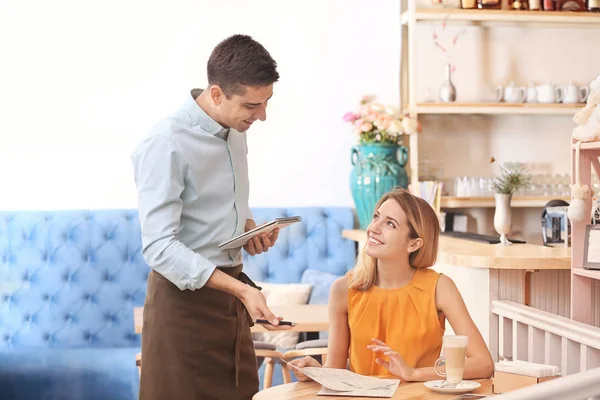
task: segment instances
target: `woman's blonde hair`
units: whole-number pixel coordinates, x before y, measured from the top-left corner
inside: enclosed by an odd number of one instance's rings
[[[422,238],[423,243],[420,248],[409,255],[409,264],[414,268],[426,268],[432,266],[437,259],[439,234],[440,230],[438,217],[432,207],[423,199],[413,195],[403,188],[397,187],[382,196],[375,207],[376,211],[386,200],[391,199],[395,200],[405,213],[407,217],[410,239]],[[349,289],[367,290],[374,284],[377,274],[377,259],[366,255],[366,245],[362,252],[364,259],[358,261],[354,268],[349,272]]]

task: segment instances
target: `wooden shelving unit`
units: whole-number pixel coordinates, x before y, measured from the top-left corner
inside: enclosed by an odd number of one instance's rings
[[[549,27],[587,29],[596,30],[600,29],[600,14],[587,12],[561,12],[493,10],[436,8],[416,8],[416,0],[401,0],[402,48],[400,70],[401,80],[400,107],[416,118],[420,115],[486,115],[490,117],[508,115],[564,116],[566,118],[573,116],[582,105],[578,104],[546,104],[462,103],[418,103],[415,83],[417,74],[416,55],[418,46],[417,39],[417,26],[423,24],[440,24],[444,21],[449,24],[467,24],[485,28],[490,27],[515,26],[522,27]],[[409,140],[409,164],[411,184],[417,185],[419,180],[419,135],[410,135]],[[598,35],[595,30],[591,35]]]
[[[445,209],[464,208],[490,208],[495,207],[495,202],[493,197],[457,197],[443,196],[441,199],[441,208]],[[520,197],[513,197],[511,203],[511,207],[522,208],[544,207],[550,200],[560,199],[569,202],[571,198],[565,197],[535,196],[524,196]]]
[[[579,28],[583,25],[588,25],[591,27],[597,27],[600,23],[600,15],[595,13],[583,12],[552,12],[530,11],[490,10],[444,9],[434,8],[436,9],[418,9],[413,12],[409,11],[402,12],[402,24],[408,24],[411,19],[418,22],[431,22],[440,21],[445,19],[449,23],[471,23],[488,24],[492,25],[497,24],[539,24],[543,25],[550,24],[567,27],[575,25]]]
[[[586,225],[591,222],[585,219],[581,221],[573,221],[571,230],[572,234],[571,291],[571,319],[591,325],[595,325],[596,316],[600,310],[600,302],[598,302],[600,285],[600,271],[583,269],[584,258]],[[580,182],[591,188],[592,167],[600,177],[600,142],[581,143],[581,148],[579,160],[579,170]],[[572,150],[572,175],[575,179],[576,173],[575,141],[573,141]],[[586,215],[591,215],[592,207],[591,195],[585,200]]]
[[[598,280],[600,280],[600,271],[596,270],[589,270],[581,268],[574,268],[572,272],[575,275],[579,276],[593,279]]]
[[[583,150],[589,150],[587,151],[594,150],[600,150],[600,141],[595,141],[591,142],[582,142],[580,145],[580,149]],[[572,147],[574,150],[577,144],[573,144]]]
[[[471,114],[496,115],[573,115],[585,105],[583,104],[539,104],[535,103],[531,104],[485,103],[417,103],[415,111],[419,114],[458,114],[467,115]]]

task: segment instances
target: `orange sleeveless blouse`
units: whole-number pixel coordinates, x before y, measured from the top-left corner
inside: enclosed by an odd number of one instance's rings
[[[349,352],[350,370],[359,374],[372,376],[379,375],[390,375],[387,370],[375,362],[376,358],[388,359],[380,352],[375,353],[366,346],[373,343],[370,339],[375,338],[386,343],[390,348],[399,353],[407,364],[413,368],[432,367],[441,353],[445,317],[438,315],[435,302],[435,291],[440,274],[429,268],[422,268],[417,270],[409,283],[401,288],[383,289],[373,286],[365,291],[350,289],[348,300],[348,320],[350,332],[350,345]]]

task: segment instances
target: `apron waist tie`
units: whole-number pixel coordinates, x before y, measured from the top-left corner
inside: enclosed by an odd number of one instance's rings
[[[239,371],[240,353],[240,349],[242,330],[242,320],[243,310],[240,310],[245,307],[240,299],[236,300],[237,316],[236,334],[235,347],[234,352],[235,350],[235,379],[236,387],[240,386],[239,385]]]
[[[243,303],[239,298],[236,298],[236,313],[237,317],[235,346],[234,350],[235,354],[235,375],[236,387],[239,387],[239,371],[240,351],[243,323],[243,317],[244,315],[250,328],[255,325],[252,317]],[[259,290],[263,289],[258,286],[243,272],[241,272],[238,278],[240,281]]]

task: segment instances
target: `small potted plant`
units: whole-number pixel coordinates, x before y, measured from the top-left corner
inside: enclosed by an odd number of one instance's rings
[[[523,163],[514,163],[510,162],[503,164],[500,168],[500,173],[494,177],[492,186],[494,191],[495,203],[494,226],[495,230],[500,234],[500,241],[502,245],[507,245],[511,244],[507,238],[511,230],[512,225],[510,204],[514,193],[520,190],[529,187],[530,181],[530,176]]]

